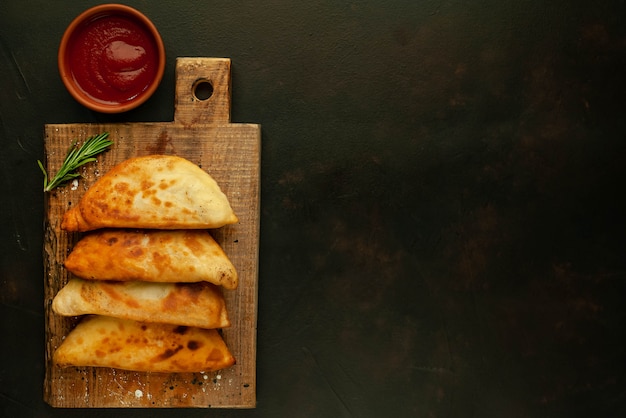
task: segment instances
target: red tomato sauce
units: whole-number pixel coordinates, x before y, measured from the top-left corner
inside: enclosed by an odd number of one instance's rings
[[[147,30],[141,24],[130,18],[119,16],[102,16],[79,28],[68,44],[70,66],[73,77],[85,94],[103,103],[123,103],[133,99],[145,91],[156,75],[158,66],[157,46]]]

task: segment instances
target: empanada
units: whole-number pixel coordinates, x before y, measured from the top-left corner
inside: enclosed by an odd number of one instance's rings
[[[227,198],[217,183],[210,175],[195,164],[183,158],[169,155],[152,155],[129,159],[115,166],[94,183],[85,193],[78,204],[65,213],[62,220],[61,228],[68,231],[87,231],[106,227],[127,228],[182,229],[211,229],[238,222],[237,217],[233,211]]]
[[[92,281],[75,278],[69,281],[56,295],[52,303],[52,308],[55,313],[65,316],[78,316],[88,314],[96,314],[147,322],[155,322],[206,328],[222,328],[230,326],[224,298],[220,288],[208,282],[190,283],[157,283],[137,281],[122,282]]]
[[[192,282],[207,281],[228,289],[235,289],[238,284],[238,275],[236,269],[220,246],[206,230],[142,230],[105,229],[87,233],[74,247],[64,263],[65,268],[76,276],[87,280],[101,280],[124,281],[137,280],[153,282]]]
[[[171,373],[180,372],[207,372],[226,368],[235,364],[235,360],[217,330],[155,323],[148,323],[95,315],[85,317],[66,337],[53,355],[53,362],[61,367],[78,366],[107,367],[134,371]]]

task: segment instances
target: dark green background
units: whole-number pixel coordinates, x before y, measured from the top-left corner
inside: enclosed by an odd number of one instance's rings
[[[233,64],[233,121],[262,124],[262,196],[258,338],[258,407],[254,410],[110,410],[90,412],[93,417],[626,417],[626,309],[626,234],[624,189],[626,146],[626,5],[624,1],[543,0],[425,1],[128,1],[151,18],[164,38],[168,59],[163,83],[151,100],[135,111],[116,116],[96,114],[77,104],[63,88],[56,66],[56,51],[64,29],[75,16],[97,2],[4,0],[0,2],[0,242],[0,417],[84,417],[85,410],[57,411],[42,403],[44,340],[42,242],[43,196],[37,159],[42,158],[44,123],[173,121],[174,63],[177,56],[230,57]]]

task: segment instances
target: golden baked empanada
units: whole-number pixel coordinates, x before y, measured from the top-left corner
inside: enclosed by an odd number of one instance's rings
[[[220,246],[206,230],[142,230],[105,229],[87,233],[74,247],[64,263],[65,268],[76,276],[84,279],[93,280],[132,281],[137,280],[155,282],[192,282],[207,281],[228,289],[235,289],[238,284],[238,275],[236,269]]]
[[[60,367],[77,366],[107,367],[135,371],[174,373],[178,372],[205,372],[218,370],[234,365],[235,360],[217,330],[155,323],[140,322],[104,316],[95,315],[85,317],[67,336],[53,354],[53,362]]]
[[[92,281],[73,278],[56,294],[51,307],[55,313],[65,316],[78,316],[88,314],[96,314],[147,322],[155,322],[206,328],[222,328],[230,326],[224,298],[220,288],[208,282],[188,283],[160,283],[137,281],[120,282],[100,281]]]
[[[115,166],[94,183],[85,193],[78,204],[65,213],[62,220],[61,228],[68,231],[87,231],[106,227],[125,228],[186,229],[211,229],[238,222],[227,198],[217,183],[210,175],[195,164],[183,158],[169,155],[152,155],[129,159]]]

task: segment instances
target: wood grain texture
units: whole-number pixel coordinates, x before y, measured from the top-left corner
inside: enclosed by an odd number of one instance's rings
[[[46,332],[46,370],[44,384],[44,401],[55,407],[73,408],[160,407],[204,407],[249,408],[256,406],[256,341],[260,179],[260,126],[253,124],[230,124],[230,60],[209,58],[178,58],[176,69],[176,106],[174,122],[95,124],[49,124],[45,126],[46,169],[54,174],[61,165],[67,151],[73,140],[83,141],[90,136],[107,131],[115,144],[95,162],[81,168],[82,177],[75,188],[69,185],[57,189],[47,195],[44,238],[44,268]],[[81,235],[60,230],[62,215],[79,201],[84,192],[102,175],[115,165],[130,157],[150,154],[171,154],[186,158],[202,167],[216,180],[228,198],[240,222],[211,231],[238,270],[240,283],[236,290],[224,291],[232,327],[223,330],[224,339],[237,361],[236,365],[228,369],[212,373],[176,374],[142,373],[103,368],[75,368],[61,369],[52,364],[52,354],[76,323],[78,318],[61,317],[51,310],[52,299],[70,277],[61,264]],[[207,100],[201,100],[194,96],[194,85],[199,80],[208,80],[213,86],[213,95]]]

